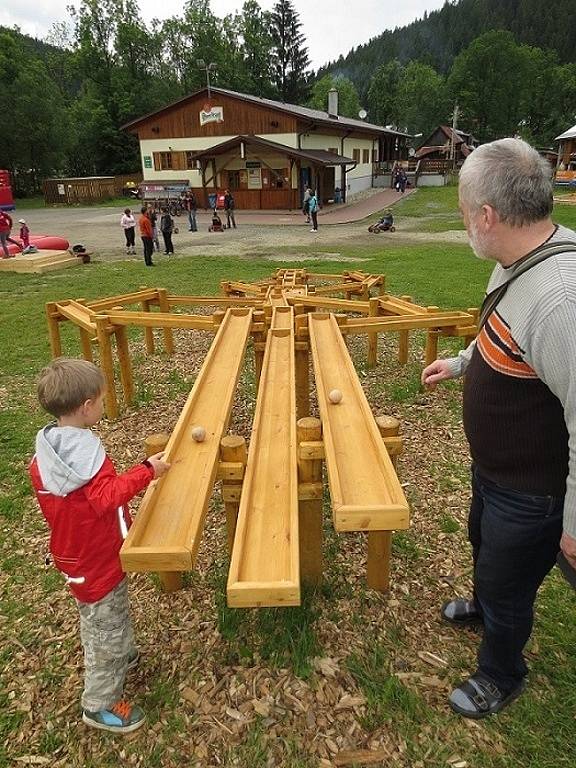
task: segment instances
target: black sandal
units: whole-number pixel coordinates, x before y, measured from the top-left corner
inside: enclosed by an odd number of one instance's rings
[[[525,687],[525,680],[509,693],[505,694],[490,680],[480,673],[476,673],[458,687],[453,690],[449,698],[449,704],[453,711],[465,717],[475,719],[481,719],[499,712],[515,700],[523,691]]]
[[[441,618],[445,621],[456,626],[477,626],[482,624],[482,618],[475,606],[474,601],[462,598],[456,598],[443,604],[441,611]]]

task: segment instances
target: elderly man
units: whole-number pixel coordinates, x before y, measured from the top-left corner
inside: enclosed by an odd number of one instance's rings
[[[497,261],[490,280],[476,340],[456,358],[437,360],[423,370],[422,381],[427,386],[466,374],[463,403],[463,418],[473,462],[469,532],[474,564],[474,592],[471,599],[456,598],[442,606],[442,618],[455,625],[484,624],[477,671],[450,694],[451,709],[466,717],[478,719],[500,711],[523,692],[527,670],[522,651],[532,629],[536,592],[561,551],[570,565],[576,566],[576,321],[576,233],[552,223],[552,185],[549,165],[528,144],[516,139],[505,139],[478,147],[466,161],[460,173],[459,202],[472,249],[479,258]]]

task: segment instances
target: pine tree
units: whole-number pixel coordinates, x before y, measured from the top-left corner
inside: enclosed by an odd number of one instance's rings
[[[279,0],[274,7],[271,14],[271,34],[273,42],[274,72],[274,83],[283,101],[290,103],[300,103],[306,99],[308,91],[308,76],[307,69],[310,63],[305,37],[301,31],[301,24],[298,14],[289,0]]]

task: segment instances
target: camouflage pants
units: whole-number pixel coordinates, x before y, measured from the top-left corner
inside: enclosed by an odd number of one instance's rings
[[[77,601],[79,607],[81,640],[84,651],[85,673],[84,689],[81,702],[83,708],[90,711],[96,711],[109,708],[122,697],[129,656],[135,650],[132,626],[129,613],[128,582],[126,577],[120,584],[99,601],[95,603],[84,603]]]

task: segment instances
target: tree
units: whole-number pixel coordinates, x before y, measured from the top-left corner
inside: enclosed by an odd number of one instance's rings
[[[273,85],[273,64],[271,53],[273,42],[271,31],[271,17],[270,13],[262,11],[256,0],[246,0],[242,8],[242,12],[238,19],[238,23],[241,39],[241,49],[247,80],[247,89],[249,93],[272,98],[277,95]]]
[[[526,46],[518,46],[510,32],[502,31],[492,31],[477,37],[455,60],[448,80],[449,92],[462,109],[468,123],[481,142],[516,134],[525,116],[529,90],[532,86],[529,80],[530,70],[530,49]]]
[[[444,121],[448,108],[444,79],[431,67],[416,61],[411,61],[402,71],[398,85],[396,106],[402,127],[410,134],[420,133],[427,134]]]
[[[308,90],[307,71],[310,62],[304,36],[301,31],[301,24],[298,14],[289,0],[279,0],[274,7],[271,14],[271,34],[273,43],[274,83],[283,101],[291,103],[300,103],[306,98]]]
[[[367,96],[367,102],[370,118],[373,122],[383,125],[398,125],[401,119],[398,104],[398,95],[400,82],[404,71],[402,66],[398,60],[394,59],[386,64],[378,67],[371,80]]]
[[[327,74],[315,83],[312,88],[312,93],[308,104],[311,108],[326,111],[328,102],[328,92],[332,89],[338,90],[338,110],[340,115],[353,118],[357,118],[360,107],[359,97],[355,87],[351,81],[343,77],[337,77]]]

